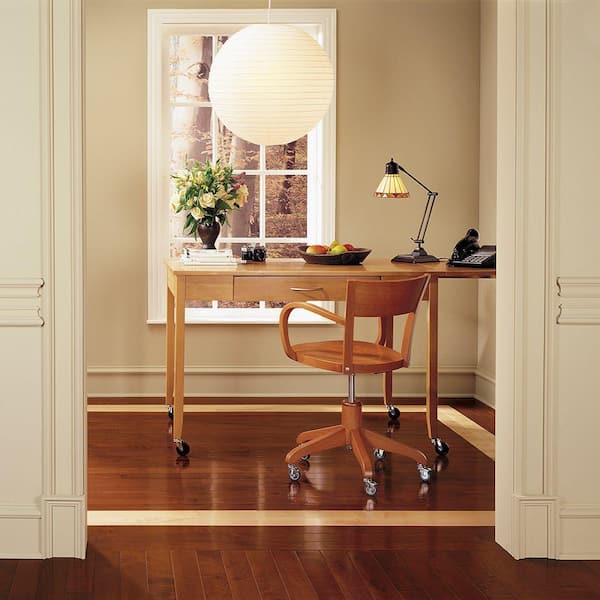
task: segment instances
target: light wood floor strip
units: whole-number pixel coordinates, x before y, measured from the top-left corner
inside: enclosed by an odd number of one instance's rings
[[[356,511],[284,510],[268,510],[264,511],[248,510],[198,510],[150,511],[88,511],[88,526],[95,526],[443,526],[494,526],[494,511],[374,511],[360,510]]]
[[[452,407],[444,406],[438,407],[438,415],[439,421],[452,430],[491,459],[495,461],[495,436],[491,433]]]

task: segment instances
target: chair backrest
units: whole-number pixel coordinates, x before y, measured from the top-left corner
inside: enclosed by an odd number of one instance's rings
[[[409,362],[412,336],[416,313],[430,279],[429,274],[414,278],[406,279],[377,281],[369,280],[348,280],[346,291],[346,319],[344,337],[344,366],[351,367],[352,361],[352,343],[354,339],[354,317],[379,317],[379,335],[376,343],[392,348],[393,342],[393,324],[394,316],[407,315],[402,342],[401,353],[407,367]]]

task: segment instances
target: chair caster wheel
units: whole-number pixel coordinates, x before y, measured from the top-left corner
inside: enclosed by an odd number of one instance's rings
[[[393,420],[397,420],[400,416],[400,410],[396,407],[392,405],[388,405],[387,410],[389,418]]]
[[[173,405],[168,405],[167,409],[168,411],[168,416],[170,420],[173,420],[174,416],[174,412]]]
[[[365,493],[369,496],[375,496],[377,491],[377,482],[371,479],[367,478],[366,478],[364,479],[363,480]]]
[[[288,473],[289,479],[293,482],[299,481],[301,477],[301,472],[300,468],[293,464],[288,464]]]
[[[188,455],[190,451],[190,447],[188,443],[183,440],[176,440],[175,443],[175,448],[177,453],[180,457],[184,457]]]
[[[386,453],[385,450],[384,450],[380,448],[376,448],[373,452],[374,456],[377,460],[381,460],[385,457]]]
[[[432,469],[421,464],[418,464],[417,466],[420,478],[422,482],[427,483],[431,481],[431,477]]]
[[[307,462],[310,460],[311,456],[312,455],[308,454],[301,457],[301,460]]]
[[[440,456],[445,456],[449,451],[449,446],[439,438],[434,438],[431,440],[437,454]]]

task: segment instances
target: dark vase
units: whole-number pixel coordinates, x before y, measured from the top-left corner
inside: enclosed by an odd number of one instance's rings
[[[211,225],[206,225],[202,223],[198,223],[197,228],[197,234],[203,243],[202,247],[205,249],[215,249],[215,242],[220,232],[220,226],[219,222],[215,220]]]

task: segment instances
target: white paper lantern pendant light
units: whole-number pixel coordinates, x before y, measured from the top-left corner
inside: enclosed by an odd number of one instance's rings
[[[209,95],[214,110],[226,127],[239,137],[253,143],[267,145],[284,144],[300,138],[315,127],[328,109],[333,94],[334,82],[333,68],[323,48],[309,35],[296,26],[268,23],[248,26],[231,36],[214,58],[209,79]]]

